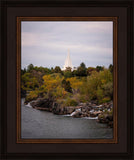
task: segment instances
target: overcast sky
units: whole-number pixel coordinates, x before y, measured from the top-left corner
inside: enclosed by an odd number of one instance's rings
[[[41,66],[50,68],[52,67],[59,66],[62,68],[64,64],[67,54],[69,48],[70,52],[70,56],[72,61],[73,66],[75,67],[79,66],[81,62],[85,63],[87,67],[91,66],[95,67],[99,65],[107,67],[113,63],[113,22],[92,21],[88,22],[84,21],[62,22],[46,21],[42,22],[38,21],[23,21],[21,24],[21,64],[22,68],[26,68],[31,63],[35,66]]]

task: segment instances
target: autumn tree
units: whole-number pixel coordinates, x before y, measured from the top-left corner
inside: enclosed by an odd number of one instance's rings
[[[31,73],[25,73],[25,74],[21,76],[21,86],[22,90],[27,90],[25,91],[33,90],[34,90],[34,89],[39,87],[39,83],[37,79],[37,78],[32,76]]]

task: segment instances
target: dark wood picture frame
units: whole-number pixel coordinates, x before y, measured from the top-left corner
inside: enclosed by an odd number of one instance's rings
[[[2,14],[1,19],[1,31],[2,35],[1,44],[2,51],[1,56],[1,87],[1,109],[0,107],[1,124],[0,151],[2,159],[8,159],[12,158],[23,159],[30,158],[34,159],[45,158],[43,159],[52,158],[71,159],[75,158],[82,159],[86,158],[91,159],[129,159],[133,159],[133,119],[133,68],[133,37],[132,33],[133,29],[133,15],[134,13],[133,8],[134,4],[132,0],[127,1],[112,1],[108,0],[104,1],[76,1],[47,1],[35,1],[31,0],[27,1],[23,0],[24,1],[11,1],[2,0],[1,11]],[[114,59],[116,68],[114,68],[114,72],[116,79],[114,79],[115,87],[114,91],[115,101],[118,107],[118,113],[117,108],[114,112],[114,116],[119,123],[114,123],[115,130],[114,131],[114,141],[108,143],[108,141],[95,142],[87,141],[75,141],[69,142],[63,141],[41,142],[39,139],[37,142],[33,141],[30,142],[22,141],[18,144],[16,141],[20,142],[20,119],[20,111],[18,106],[16,110],[16,103],[19,107],[19,98],[20,91],[16,88],[21,84],[18,80],[20,74],[18,69],[20,66],[20,57],[15,53],[19,53],[21,46],[16,33],[18,28],[16,24],[20,25],[17,21],[17,17],[88,17],[115,17],[114,20],[116,23],[118,16],[118,31],[114,32],[114,37],[118,36],[118,49],[117,46],[117,37],[114,41],[114,54]],[[118,129],[118,135],[116,134]],[[18,21],[23,19],[21,18]],[[17,87],[16,86],[17,81]]]

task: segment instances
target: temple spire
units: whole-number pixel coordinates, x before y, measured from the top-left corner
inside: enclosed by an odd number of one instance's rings
[[[68,52],[67,57],[65,61],[65,63],[63,69],[63,70],[67,70],[65,69],[69,67],[72,69],[73,69],[72,60],[71,62],[70,54],[70,50],[68,48]]]

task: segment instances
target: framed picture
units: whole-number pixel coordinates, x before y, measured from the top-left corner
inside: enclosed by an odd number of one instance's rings
[[[1,152],[2,158],[44,158],[82,158],[87,158],[91,159],[100,157],[101,159],[106,158],[120,159],[121,157],[126,158],[133,159],[132,143],[133,145],[133,136],[132,132],[133,128],[133,87],[132,83],[133,63],[132,27],[133,21],[132,17],[133,9],[133,5],[132,1],[128,2],[127,1],[111,2],[108,0],[104,2],[79,1],[77,4],[75,1],[57,1],[53,2],[41,1],[16,1],[2,1],[2,55],[1,53],[2,60],[1,97],[2,101],[1,106]]]
[[[17,40],[18,44],[17,49],[17,100],[17,142],[25,143],[31,142],[40,143],[112,143],[117,143],[117,17],[40,17],[17,17]],[[65,47],[70,48],[64,65],[64,54],[63,54]],[[71,48],[74,62],[74,67],[70,56]],[[39,114],[41,119],[35,118],[36,114]],[[34,116],[29,119],[33,111]],[[42,127],[37,129],[39,123]],[[29,107],[33,110],[25,110]],[[28,39],[31,35],[33,39]],[[28,64],[27,68],[23,67]],[[33,53],[35,49],[37,53]],[[43,112],[42,119],[41,117],[42,111]],[[33,126],[31,130],[29,126]],[[20,72],[20,65],[21,67],[21,75]],[[38,29],[38,28],[40,28],[40,34]],[[40,54],[40,47],[42,51]],[[36,41],[35,43],[31,41]]]

